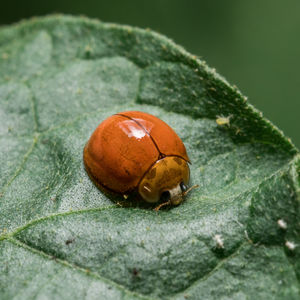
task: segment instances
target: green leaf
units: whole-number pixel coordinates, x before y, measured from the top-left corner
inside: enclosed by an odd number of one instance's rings
[[[148,298],[185,299],[300,299],[300,286],[299,153],[288,139],[248,103],[244,96],[204,63],[164,37],[147,30],[104,23],[90,19],[60,16],[33,19],[0,30],[0,211],[0,299],[141,299]],[[120,207],[99,191],[92,183],[85,172],[82,161],[82,150],[91,133],[100,122],[110,115],[123,110],[141,110],[155,115],[170,124],[184,141],[191,159],[192,183],[201,186],[189,195],[182,205],[157,212],[140,207]],[[229,118],[229,124],[220,125],[220,116]],[[285,221],[286,228],[280,228],[278,220]]]

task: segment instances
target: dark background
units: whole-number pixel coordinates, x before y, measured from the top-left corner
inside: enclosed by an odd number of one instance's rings
[[[291,137],[295,144],[300,148],[300,137],[298,121],[300,106],[300,8],[300,0],[253,0],[249,1],[233,0],[137,0],[112,0],[108,1],[92,0],[56,0],[48,1],[26,0],[24,1],[1,1],[0,18],[0,24],[9,24],[33,16],[55,13],[81,14],[105,21],[132,25],[155,30],[171,38],[177,43],[182,45],[190,52],[199,56],[205,60],[231,83],[237,85],[243,93],[249,97],[249,101],[262,111],[264,115]]]

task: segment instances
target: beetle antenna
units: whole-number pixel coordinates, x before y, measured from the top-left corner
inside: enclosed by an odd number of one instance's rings
[[[181,195],[185,196],[186,195],[192,190],[199,187],[199,185],[195,185],[190,187]]]
[[[155,208],[154,210],[157,211],[162,207],[167,205],[171,205],[171,200],[167,200],[169,201],[162,203]]]

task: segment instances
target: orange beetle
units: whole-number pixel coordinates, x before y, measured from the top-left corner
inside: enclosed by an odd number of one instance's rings
[[[154,116],[143,112],[132,111],[118,113],[108,118],[99,125],[93,133],[86,145],[83,154],[84,163],[87,173],[93,181],[99,188],[121,194],[125,196],[136,190],[145,201],[152,203],[163,201],[156,209],[168,204],[177,205],[183,201],[183,196],[187,194],[193,187],[188,189],[187,186],[189,182],[190,172],[188,164],[189,161],[184,144],[171,127],[161,120]]]

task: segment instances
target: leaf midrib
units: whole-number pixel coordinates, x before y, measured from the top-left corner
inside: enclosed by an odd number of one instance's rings
[[[121,207],[117,205],[110,205],[106,206],[101,206],[103,207],[84,209],[67,211],[51,214],[35,219],[34,219],[23,225],[14,229],[14,230],[9,233],[6,233],[0,236],[0,241],[8,238],[12,237],[17,234],[31,226],[40,222],[53,218],[61,216],[65,216],[73,214],[77,214],[97,211],[97,212],[108,209],[119,208],[121,209]],[[237,198],[243,194],[248,193],[252,191],[257,192],[260,186],[266,181],[271,179],[280,173],[289,169],[291,165],[293,165],[296,161],[300,160],[300,153],[290,161],[267,177],[264,177],[257,185],[249,187],[249,188],[237,194],[234,194],[222,199],[223,202],[226,199]],[[202,199],[211,199],[211,197],[203,195]]]

